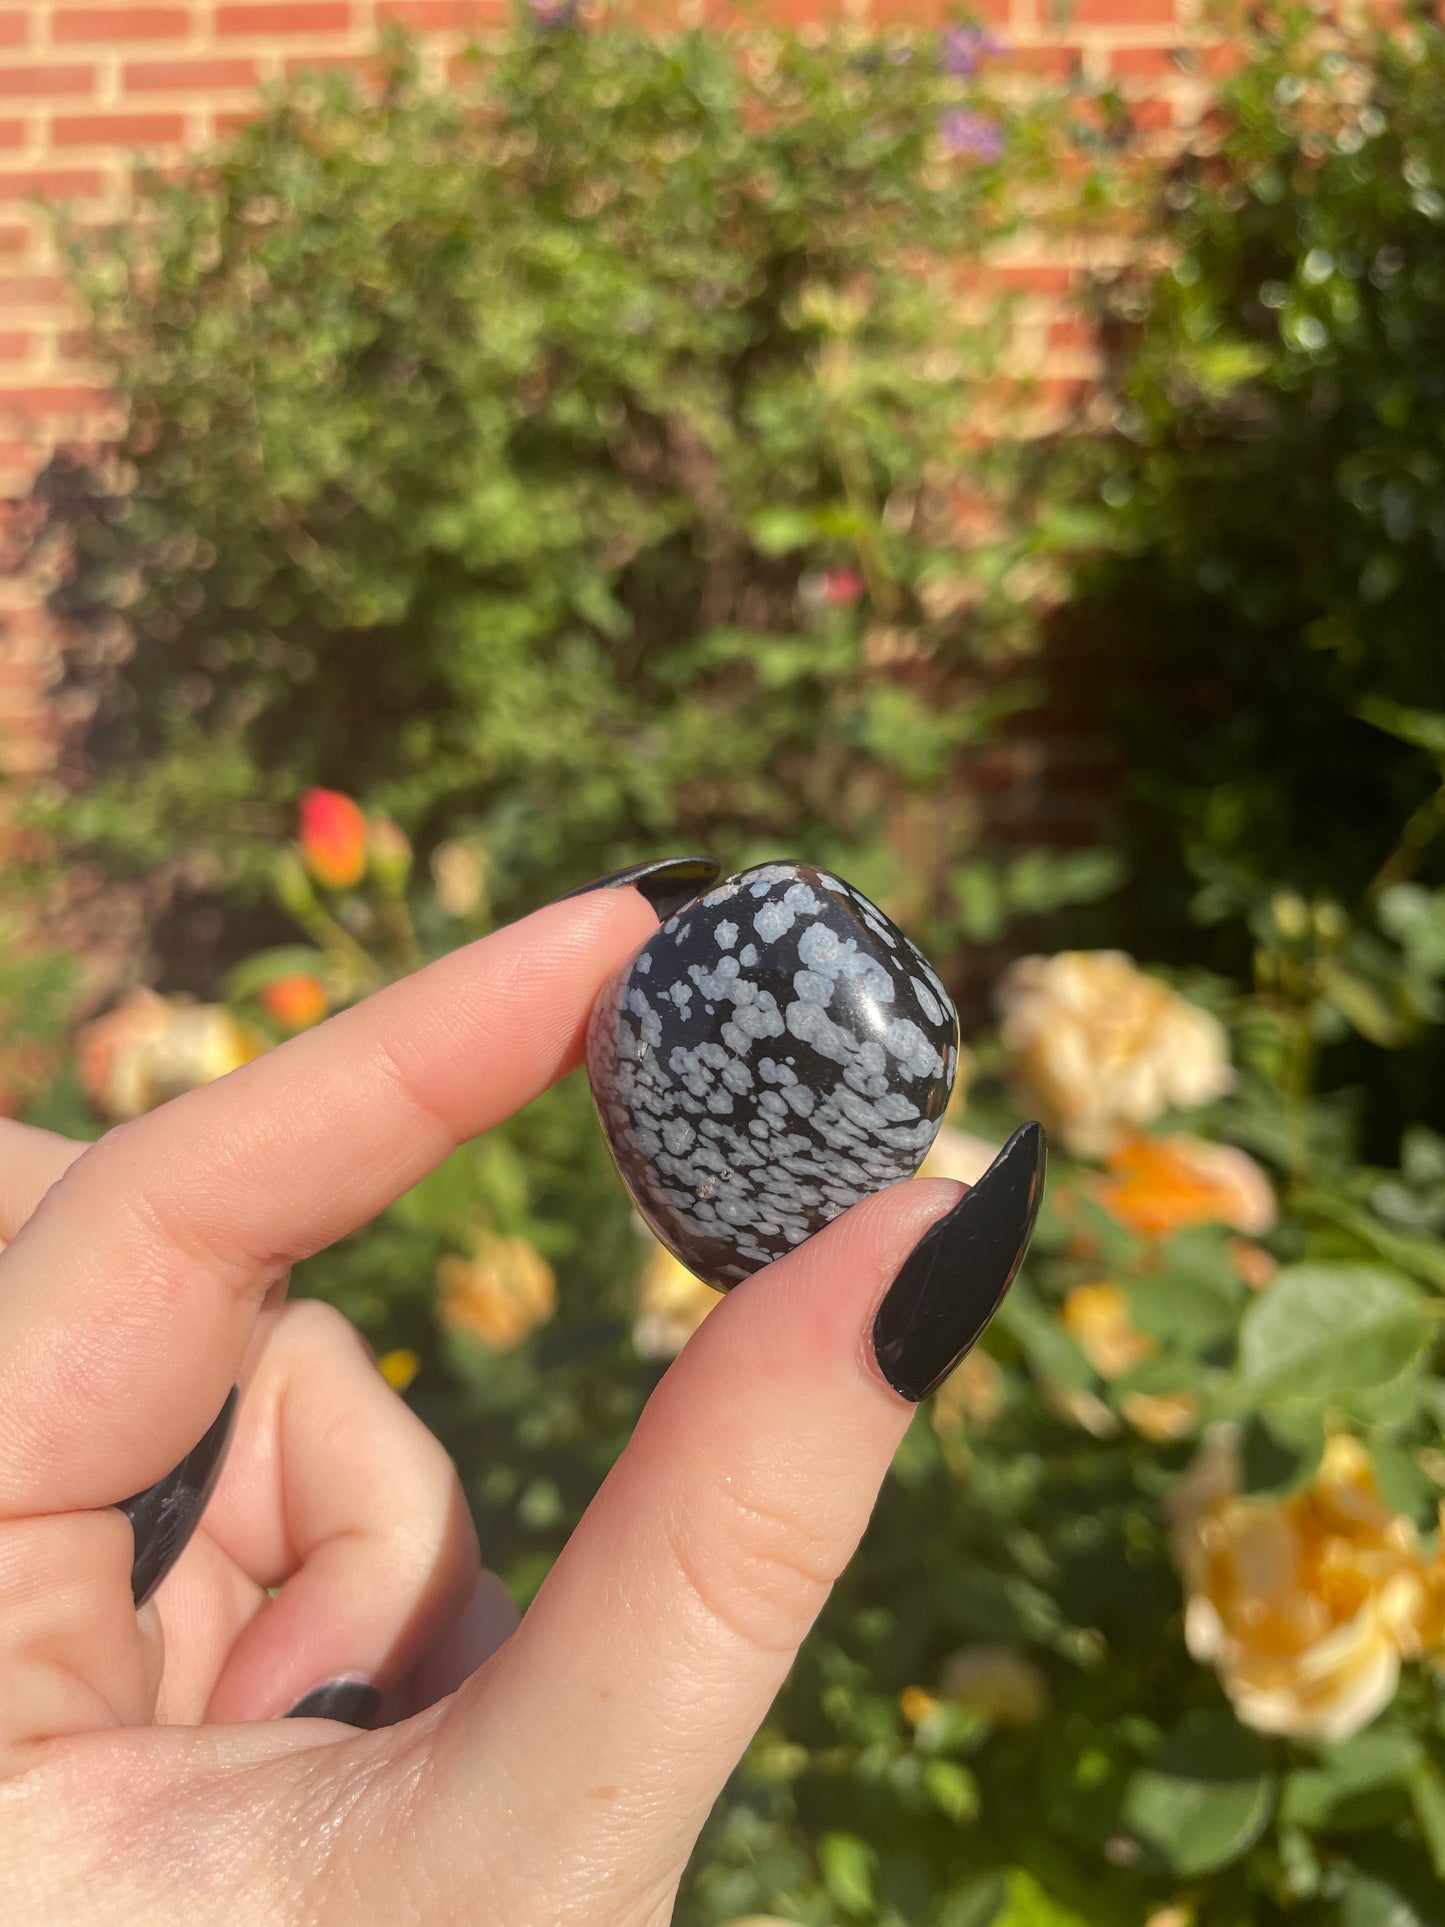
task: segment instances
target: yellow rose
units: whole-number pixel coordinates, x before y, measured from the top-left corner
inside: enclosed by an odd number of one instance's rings
[[[83,1027],[76,1042],[80,1084],[98,1115],[116,1121],[137,1117],[172,1097],[221,1077],[265,1051],[269,1042],[252,1028],[242,1024],[224,1006],[196,1004],[181,998],[165,998],[140,988],[112,1011]]]
[[[1341,1740],[1362,1729],[1390,1703],[1403,1659],[1419,1658],[1445,1641],[1445,1566],[1438,1555],[1426,1563],[1412,1522],[1390,1511],[1379,1494],[1365,1447],[1352,1437],[1333,1437],[1312,1485],[1282,1502],[1239,1498],[1237,1448],[1231,1432],[1214,1433],[1170,1505],[1175,1555],[1186,1589],[1186,1641],[1193,1657],[1215,1667],[1241,1721],[1261,1731],[1306,1739]]]
[[[1221,1224],[1254,1238],[1272,1229],[1278,1216],[1273,1188],[1257,1163],[1242,1150],[1183,1133],[1162,1137],[1133,1136],[1112,1147],[1104,1160],[1108,1176],[1096,1184],[1094,1194],[1114,1219],[1144,1237],[1162,1237],[1195,1224]]]
[[[672,1358],[680,1352],[692,1334],[721,1301],[722,1294],[699,1279],[657,1241],[636,1286],[637,1315],[633,1328],[634,1345],[641,1356],[649,1358]]]
[[[958,1650],[945,1661],[940,1678],[939,1697],[973,1707],[997,1724],[1024,1728],[1038,1723],[1048,1708],[1048,1683],[1041,1669],[1020,1650],[1004,1645],[975,1645]]]
[[[436,1271],[440,1288],[439,1319],[449,1331],[465,1333],[498,1350],[511,1348],[554,1315],[556,1301],[554,1272],[525,1238],[500,1236],[483,1230],[473,1239],[473,1255],[469,1259],[454,1255],[442,1258]]]
[[[1114,1380],[1154,1355],[1155,1341],[1134,1326],[1125,1293],[1115,1284],[1104,1282],[1077,1287],[1068,1293],[1061,1311],[1062,1324],[1077,1343],[1095,1372],[1105,1380]]]
[[[968,1354],[930,1400],[930,1419],[936,1431],[945,1432],[957,1427],[986,1425],[998,1416],[1004,1405],[1003,1373],[994,1359],[981,1349]]]
[[[1132,1392],[1121,1401],[1121,1409],[1126,1420],[1134,1430],[1152,1441],[1161,1443],[1187,1436],[1194,1428],[1199,1416],[1199,1400],[1187,1392],[1159,1393]]]
[[[1015,1077],[1027,1089],[1043,1121],[1078,1155],[1093,1156],[1105,1152],[1130,1130],[1145,1125],[1169,1109],[1202,1106],[1230,1088],[1233,1080],[1224,1032],[1215,1019],[1142,972],[1121,952],[1099,951],[1021,958],[1006,974],[999,992],[1003,1039]]]

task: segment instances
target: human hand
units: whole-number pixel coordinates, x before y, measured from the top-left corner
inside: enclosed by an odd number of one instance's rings
[[[462,1142],[505,1117],[576,1065],[595,993],[656,926],[644,897],[624,887],[562,901],[425,969],[227,1077],[82,1147],[10,1122],[0,1127],[0,1414],[0,1889],[9,1923],[168,1926],[489,1922],[501,1927],[653,1927],[666,1921],[694,1838],[860,1535],[913,1406],[977,1336],[1017,1268],[1038,1199],[1043,1139],[1030,1126],[972,1191],[941,1181],[904,1184],[869,1200],[730,1294],[674,1365],[519,1628],[479,1557],[456,1475],[440,1446],[383,1383],[357,1334],[323,1305],[282,1303],[289,1265],[365,1223]],[[236,1382],[242,1387],[231,1446],[199,1531],[140,1610],[133,1600],[165,1564],[145,1507],[117,1508],[170,1473],[204,1439]],[[369,1733],[330,1720],[277,1717],[331,1681],[352,1699],[374,1686],[393,1722]],[[193,1481],[178,1523],[193,1524],[201,1492]]]

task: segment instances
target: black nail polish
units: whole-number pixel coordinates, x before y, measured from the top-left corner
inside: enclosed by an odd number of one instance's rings
[[[880,1305],[873,1328],[873,1348],[886,1380],[905,1398],[916,1403],[934,1391],[979,1339],[1010,1287],[1029,1244],[1043,1188],[1047,1139],[1039,1123],[1028,1123],[1011,1137],[991,1166],[950,1213],[930,1227],[904,1263]]]
[[[642,864],[607,875],[568,893],[556,901],[566,901],[600,889],[636,888],[648,901],[661,921],[665,921],[715,882],[720,874],[720,865],[707,856],[688,856]]]
[[[239,1399],[238,1389],[233,1388],[220,1412],[201,1440],[169,1474],[119,1506],[132,1523],[135,1548],[131,1579],[133,1598],[137,1609],[147,1601],[178,1560],[198,1525],[218,1478],[229,1442]]]
[[[288,1718],[327,1718],[364,1729],[370,1728],[382,1706],[382,1696],[363,1679],[350,1677],[331,1681],[312,1690],[295,1703],[284,1716]]]

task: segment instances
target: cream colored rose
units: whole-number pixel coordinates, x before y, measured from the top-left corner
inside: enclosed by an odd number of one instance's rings
[[[661,1244],[653,1240],[653,1251],[636,1284],[637,1315],[633,1327],[633,1343],[641,1356],[649,1358],[670,1358],[676,1356],[703,1321],[721,1301],[723,1295],[696,1277]]]
[[[1003,1038],[1015,1077],[1026,1089],[1044,1123],[1077,1155],[1096,1156],[1108,1151],[1127,1131],[1148,1123],[1170,1109],[1188,1109],[1207,1103],[1229,1089],[1233,1081],[1223,1029],[1214,1018],[1142,972],[1121,952],[1103,950],[1021,958],[1005,975],[999,993]]]
[[[1239,1498],[1236,1442],[1226,1429],[1214,1433],[1170,1505],[1175,1555],[1186,1588],[1186,1642],[1194,1658],[1215,1667],[1241,1721],[1261,1731],[1306,1739],[1343,1740],[1372,1721],[1394,1697],[1402,1660],[1420,1657],[1445,1641],[1445,1566],[1438,1555],[1426,1562],[1412,1522],[1391,1512],[1379,1495],[1366,1450],[1356,1439],[1332,1437],[1316,1478],[1306,1490],[1280,1503]]]
[[[438,1316],[446,1330],[471,1336],[495,1350],[510,1349],[554,1315],[556,1300],[553,1270],[526,1239],[479,1231],[473,1239],[472,1257],[446,1256],[438,1264],[437,1277],[440,1293]]]
[[[975,1135],[954,1128],[945,1123],[938,1133],[917,1175],[921,1178],[941,1178],[974,1185],[997,1156],[999,1147]]]
[[[173,1097],[224,1075],[265,1051],[269,1042],[258,1031],[239,1022],[225,1006],[194,1003],[182,998],[165,998],[147,989],[138,989],[112,1011],[82,1028],[76,1043],[80,1085],[99,1116],[118,1121],[136,1117]]]

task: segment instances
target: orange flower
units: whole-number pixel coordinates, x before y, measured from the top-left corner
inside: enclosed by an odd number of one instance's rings
[[[269,1017],[287,1031],[296,1032],[314,1025],[326,1016],[328,1005],[325,991],[318,978],[308,973],[300,972],[273,978],[260,992],[259,1001]]]
[[[366,872],[368,828],[365,816],[355,801],[341,792],[312,788],[302,796],[299,811],[299,842],[304,860],[312,877],[326,888],[341,890],[354,887]]]
[[[934,1429],[941,1433],[963,1426],[985,1426],[998,1417],[1005,1403],[1003,1372],[989,1353],[976,1349],[968,1354],[930,1401],[930,1416]]]
[[[509,1349],[551,1318],[555,1309],[555,1278],[550,1266],[525,1239],[480,1232],[473,1240],[473,1257],[445,1256],[436,1267],[441,1293],[439,1319],[448,1330],[467,1333],[495,1350]]]
[[[1105,1162],[1109,1176],[1095,1187],[1095,1195],[1117,1222],[1144,1237],[1164,1237],[1188,1226],[1220,1223],[1255,1237],[1274,1226],[1278,1210],[1272,1188],[1260,1167],[1242,1150],[1184,1134],[1165,1137],[1132,1136],[1108,1152]]]

